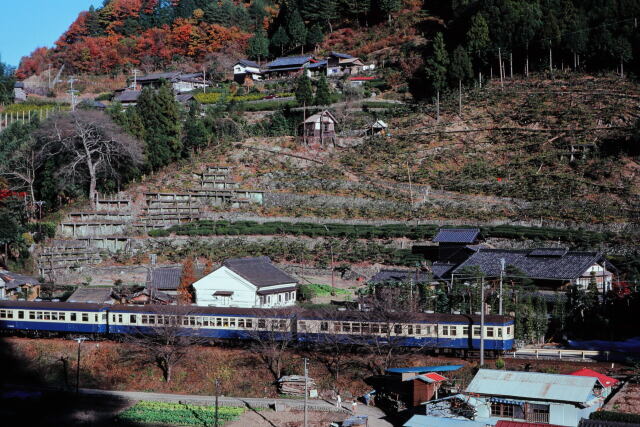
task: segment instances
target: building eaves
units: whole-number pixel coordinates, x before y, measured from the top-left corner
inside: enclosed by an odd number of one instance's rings
[[[434,238],[433,237],[433,242],[442,243],[466,243],[470,244],[474,243],[477,239],[480,233],[480,229],[476,228],[441,228],[438,232]]]

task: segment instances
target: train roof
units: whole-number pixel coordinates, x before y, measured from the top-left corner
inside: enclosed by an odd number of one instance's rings
[[[376,311],[330,310],[302,310],[298,317],[303,320],[307,319],[312,320],[323,319],[329,317],[336,320],[355,321],[380,321],[385,320],[398,322],[433,323],[449,323],[480,324],[480,315],[455,314],[437,313],[419,313],[391,312],[377,313]],[[485,324],[509,324],[514,322],[512,317],[501,315],[485,315]]]
[[[44,301],[28,301],[6,300],[0,300],[0,308],[9,308],[16,309],[20,308],[24,309],[59,310],[90,311],[100,311],[100,310],[108,307],[108,305],[91,303],[72,303],[66,302]]]
[[[236,315],[250,317],[280,317],[284,318],[293,316],[296,311],[288,309],[271,309],[249,308],[217,307],[209,307],[190,305],[126,305],[122,304],[109,307],[109,312],[126,313],[143,313],[165,315],[211,315],[232,316]]]

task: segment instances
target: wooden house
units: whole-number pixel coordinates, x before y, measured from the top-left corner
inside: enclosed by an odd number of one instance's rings
[[[247,79],[256,80],[262,80],[262,72],[260,68],[260,65],[253,61],[245,59],[241,59],[235,63],[233,67],[234,81],[240,84],[244,84]]]
[[[19,299],[34,300],[40,296],[40,283],[38,279],[24,275],[7,271],[7,270],[0,269],[0,299],[8,299],[15,300]]]
[[[324,145],[328,143],[335,144],[337,140],[336,133],[336,128],[337,120],[333,114],[327,110],[314,114],[307,118],[304,122],[300,124],[299,131],[299,141],[306,144],[319,144]]]
[[[327,58],[327,75],[330,77],[339,77],[345,75],[353,75],[362,72],[365,65],[359,58],[346,54],[336,52],[332,52]]]

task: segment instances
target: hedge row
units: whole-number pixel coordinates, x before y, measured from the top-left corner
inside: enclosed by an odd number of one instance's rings
[[[595,420],[602,420],[618,422],[633,423],[640,425],[640,415],[625,413],[621,413],[609,411],[598,411],[591,413],[589,418]]]
[[[370,239],[375,238],[383,239],[388,238],[408,238],[414,240],[432,239],[440,226],[431,224],[418,225],[402,224],[391,224],[379,226],[368,225],[328,224],[272,222],[260,223],[252,221],[240,221],[236,222],[203,220],[185,224],[177,225],[165,230],[155,230],[148,232],[151,237],[162,237],[172,234],[194,236],[221,235],[290,235],[316,237],[356,238]],[[567,230],[504,225],[480,227],[485,239],[490,237],[527,240],[553,240],[581,244],[592,245],[610,240],[616,235],[612,233],[602,233],[579,230]]]

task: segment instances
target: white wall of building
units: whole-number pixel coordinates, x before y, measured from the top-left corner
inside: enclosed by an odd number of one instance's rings
[[[602,266],[598,264],[595,264],[590,267],[583,273],[581,277],[575,280],[575,284],[586,290],[593,277],[596,282],[598,290],[602,292],[604,283],[605,290],[610,290],[612,285],[612,274],[608,271]]]

